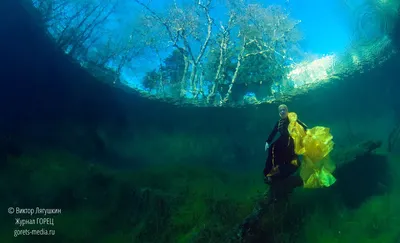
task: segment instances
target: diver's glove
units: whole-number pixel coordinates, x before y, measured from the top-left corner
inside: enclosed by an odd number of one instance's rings
[[[267,141],[265,144],[265,150],[266,152],[269,148],[269,145]]]

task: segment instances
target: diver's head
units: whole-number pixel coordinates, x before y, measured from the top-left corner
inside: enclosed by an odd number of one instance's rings
[[[282,104],[278,107],[279,115],[282,119],[283,119],[287,118],[288,114],[288,107],[286,105]]]

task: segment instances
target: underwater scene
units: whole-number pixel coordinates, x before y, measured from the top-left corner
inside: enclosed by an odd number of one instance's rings
[[[400,243],[400,28],[400,0],[152,0],[1,0],[0,5],[0,77],[0,243],[293,243]]]

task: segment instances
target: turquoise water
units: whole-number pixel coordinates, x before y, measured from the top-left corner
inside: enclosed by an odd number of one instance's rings
[[[241,105],[249,103],[257,104],[279,100],[283,96],[289,96],[306,91],[306,85],[319,86],[344,74],[349,75],[362,63],[367,69],[377,59],[385,59],[391,52],[389,33],[394,19],[393,15],[397,6],[395,1],[335,1],[331,0],[321,1],[270,1],[266,2],[248,1],[243,6],[251,7],[258,5],[260,9],[267,9],[273,5],[282,8],[282,21],[293,21],[300,40],[287,40],[285,47],[274,46],[275,55],[282,73],[269,75],[265,73],[267,79],[257,88],[258,81],[250,80],[240,76],[238,81],[233,79],[234,68],[220,82],[223,90],[214,95],[211,87],[216,70],[210,75],[203,76],[207,68],[210,53],[220,51],[216,41],[221,32],[221,24],[227,25],[229,1],[213,1],[208,9],[213,22],[211,35],[199,64],[204,71],[197,68],[193,81],[189,76],[194,64],[188,64],[188,75],[179,88],[172,85],[182,80],[167,81],[155,80],[157,89],[147,87],[143,82],[148,72],[159,69],[165,60],[174,50],[172,38],[165,27],[195,19],[199,21],[185,27],[194,29],[185,31],[185,41],[178,31],[170,28],[170,34],[177,35],[178,44],[192,54],[194,61],[206,39],[207,21],[205,13],[199,5],[183,1],[175,1],[174,4],[167,1],[153,1],[142,5],[135,1],[110,1],[97,6],[95,0],[88,5],[65,1],[54,0],[54,4],[63,4],[55,10],[69,18],[47,18],[49,30],[56,40],[65,39],[62,48],[68,53],[73,52],[72,56],[84,67],[89,67],[94,62],[101,63],[100,70],[106,68],[102,72],[115,72],[108,82],[121,83],[140,92],[146,96],[151,95],[161,99],[167,97],[177,101],[184,97],[186,103],[204,106],[227,105]],[[211,102],[206,96],[215,95],[216,100],[226,97],[231,82],[236,82],[234,91],[239,97],[229,102]],[[85,48],[85,52],[76,51],[72,39],[66,36],[74,32],[69,32],[68,28],[75,28],[83,33],[73,37],[84,39],[80,45]],[[235,37],[239,30],[235,24],[231,32],[229,48],[240,45],[240,38]],[[183,13],[188,15],[174,24],[174,17],[167,18],[168,12],[174,11],[183,18]],[[286,76],[290,70],[301,70],[305,64],[307,71],[302,70],[299,77]],[[84,8],[90,16],[86,19],[75,14]],[[145,29],[141,21],[141,17],[153,18]],[[237,56],[232,56],[230,60],[234,66],[237,61]],[[35,6],[39,7],[39,1],[34,1]],[[330,56],[326,61],[321,60],[325,56]],[[237,14],[245,16],[242,10]],[[260,18],[259,13],[252,18]],[[264,19],[264,24],[271,20]],[[262,71],[262,64],[257,64]],[[369,56],[364,52],[372,52]],[[193,87],[194,80],[197,87]],[[316,65],[311,63],[316,60]]]

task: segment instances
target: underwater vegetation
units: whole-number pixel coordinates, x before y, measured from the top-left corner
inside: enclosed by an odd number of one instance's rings
[[[192,160],[191,164],[175,162],[154,165],[135,170],[114,168],[109,165],[91,163],[79,156],[68,151],[59,149],[39,150],[17,154],[8,154],[6,160],[2,162],[1,181],[3,198],[0,203],[3,208],[11,206],[16,207],[34,208],[36,204],[44,208],[60,208],[63,212],[53,216],[55,225],[45,227],[55,230],[57,235],[49,237],[14,237],[12,232],[16,229],[12,215],[1,214],[0,238],[6,242],[165,242],[350,242],[360,238],[366,242],[394,242],[399,237],[396,226],[399,222],[397,208],[400,198],[397,192],[399,185],[397,174],[399,157],[372,152],[381,145],[369,142],[338,152],[347,156],[333,157],[340,162],[335,175],[339,181],[331,188],[315,189],[300,189],[294,192],[288,202],[278,203],[269,207],[260,224],[244,241],[235,241],[238,226],[264,196],[268,188],[261,180],[258,169],[244,173],[223,170]],[[172,155],[177,152],[177,148],[171,148],[167,151]],[[34,229],[38,225],[28,225],[23,228]],[[362,175],[353,176],[356,171],[363,171]],[[147,154],[148,159],[157,155]]]

